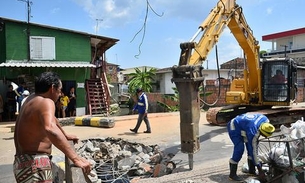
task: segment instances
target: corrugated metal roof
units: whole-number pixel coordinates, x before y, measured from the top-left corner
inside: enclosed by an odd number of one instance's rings
[[[68,68],[92,68],[97,67],[93,64],[91,64],[87,62],[76,62],[64,61],[66,62],[60,61],[53,62],[51,61],[14,61],[10,61],[8,62],[2,63],[1,62],[0,67],[49,67]]]

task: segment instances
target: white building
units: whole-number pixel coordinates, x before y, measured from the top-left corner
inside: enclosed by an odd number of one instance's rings
[[[176,87],[175,83],[173,83],[171,82],[172,76],[172,72],[171,68],[163,68],[165,69],[161,69],[157,70],[156,75],[156,82],[158,87],[157,87],[155,92],[161,93],[164,94],[174,94],[174,90],[171,88]],[[218,71],[215,69],[209,69],[204,71],[205,82],[207,80],[214,80],[217,78],[232,79],[232,76],[236,77],[235,76],[234,70],[230,69],[220,69],[220,77],[218,77]],[[242,71],[240,68],[238,71]]]
[[[271,50],[267,52],[268,53],[264,56],[271,57],[288,57],[292,58],[296,61],[298,65],[305,65],[305,28],[300,28],[298,29],[290,30],[271,34],[262,36],[262,41],[267,41],[272,43],[271,48]]]

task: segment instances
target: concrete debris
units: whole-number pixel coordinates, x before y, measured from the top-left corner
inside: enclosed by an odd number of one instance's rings
[[[172,173],[172,172],[176,167],[175,163],[169,161],[175,156],[172,154],[166,154],[159,149],[158,145],[146,145],[138,143],[129,142],[119,138],[93,138],[82,141],[82,146],[77,149],[79,155],[89,160],[93,165],[92,176],[88,176],[93,183],[101,182],[102,183],[110,182],[123,183],[130,183],[133,179],[153,177],[158,177]]]

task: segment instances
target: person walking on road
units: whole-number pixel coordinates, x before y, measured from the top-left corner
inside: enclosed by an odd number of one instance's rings
[[[140,87],[136,91],[138,97],[138,101],[136,105],[134,107],[132,111],[133,111],[133,114],[136,109],[138,112],[138,117],[136,127],[132,129],[129,130],[132,132],[137,133],[140,126],[143,120],[145,120],[144,121],[146,125],[146,131],[143,132],[146,133],[151,133],[151,129],[147,114],[148,112],[148,101],[147,96]]]
[[[265,138],[272,135],[275,130],[275,127],[269,123],[269,119],[265,115],[261,114],[255,114],[245,113],[247,114],[238,115],[227,124],[228,133],[230,138],[234,145],[233,154],[229,162],[230,168],[230,172],[229,179],[236,181],[242,181],[242,179],[236,174],[238,163],[241,159],[244,152],[244,145],[246,146],[248,157],[249,174],[256,175],[255,167],[259,168],[258,169],[259,174],[259,178],[262,182],[266,179],[265,175],[262,169],[261,164],[258,159],[258,140],[261,134]]]
[[[14,157],[13,168],[15,178],[17,183],[24,182],[52,182],[51,154],[53,144],[60,150],[73,162],[75,166],[82,168],[83,172],[88,175],[91,170],[91,165],[87,160],[79,156],[69,144],[68,140],[72,140],[76,144],[79,139],[74,135],[67,135],[60,125],[58,120],[55,116],[55,103],[58,99],[60,95],[62,87],[62,83],[58,75],[52,72],[43,72],[35,82],[35,93],[29,96],[24,103],[16,120],[14,137],[14,141],[16,152]]]

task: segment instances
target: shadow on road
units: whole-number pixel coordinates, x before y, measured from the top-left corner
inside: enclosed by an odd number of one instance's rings
[[[202,143],[207,140],[217,136],[217,135],[227,132],[227,129],[226,128],[222,128],[220,129],[212,130],[209,132],[204,134],[199,137],[200,141],[200,143]],[[180,145],[175,145],[167,148],[163,150],[166,152],[176,154],[180,151],[180,146],[182,145],[178,144]]]
[[[184,159],[188,157],[187,155],[186,155],[182,157],[181,156],[179,152],[180,157],[176,156],[180,150],[181,150],[181,145],[179,144],[177,145],[173,145],[168,147],[163,150],[166,154],[171,153],[173,153],[175,156],[173,159],[175,164],[178,165],[179,163],[179,166],[177,166],[175,172],[181,172],[190,171],[189,166],[189,162]],[[199,137],[200,141],[201,146],[202,144],[202,143],[210,139],[219,135],[227,132],[227,130],[224,126],[224,128],[219,128],[215,129],[203,134]],[[203,159],[202,160],[203,162]]]

